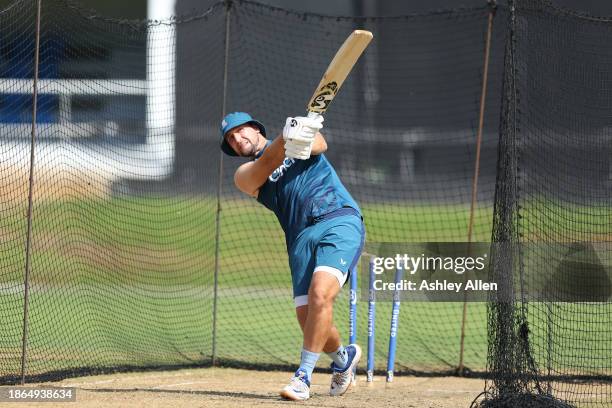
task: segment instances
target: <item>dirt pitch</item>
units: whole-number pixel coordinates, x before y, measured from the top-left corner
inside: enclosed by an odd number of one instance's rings
[[[149,408],[164,407],[291,407],[289,406],[367,408],[382,407],[450,408],[468,407],[473,399],[483,390],[484,380],[447,377],[396,377],[391,387],[387,387],[383,377],[377,377],[373,385],[366,386],[364,375],[359,377],[358,385],[342,397],[334,398],[327,396],[330,374],[315,373],[311,399],[305,402],[282,401],[278,395],[279,389],[288,382],[291,372],[265,372],[218,368],[209,368],[161,372],[131,373],[67,379],[62,381],[29,385],[76,387],[77,403],[43,403],[46,408],[57,407],[66,408],[72,406],[88,408],[117,407],[145,407]],[[41,405],[18,403],[19,407],[32,407]]]

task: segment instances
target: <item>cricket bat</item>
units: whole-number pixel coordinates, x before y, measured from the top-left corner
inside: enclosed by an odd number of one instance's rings
[[[354,30],[344,42],[335,55],[322,78],[307,106],[308,115],[322,114],[327,110],[329,105],[334,98],[353,67],[372,39],[373,36],[371,32],[364,30]]]

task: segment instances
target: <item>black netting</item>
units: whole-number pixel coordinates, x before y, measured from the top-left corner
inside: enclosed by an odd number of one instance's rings
[[[222,72],[224,12],[220,5],[185,25],[185,30],[199,24],[199,32],[216,51],[205,57],[202,53],[184,53],[176,44],[178,23],[122,23],[86,17],[86,13],[63,1],[45,1],[42,7],[31,246],[31,264],[26,375],[31,376],[96,369],[201,364],[209,361],[212,353],[212,320],[214,252],[215,199],[177,193],[193,190],[193,180],[175,177],[175,136],[187,128],[178,124],[180,104],[172,102],[177,92],[188,89],[169,65],[181,55],[176,71],[197,65],[199,72]],[[11,378],[20,373],[31,122],[36,2],[24,0],[0,15],[3,39],[1,84],[2,174],[2,257],[0,263],[2,335],[0,377]],[[220,98],[216,92],[198,92],[202,113],[214,118],[221,115]],[[199,160],[206,160],[206,149],[202,147],[205,132],[199,132]],[[125,186],[122,180],[140,180],[143,186]],[[200,172],[196,177],[214,179],[217,173]],[[210,161],[219,161],[217,152],[210,154]]]
[[[608,85],[612,58],[608,45],[612,27],[609,21],[592,19],[554,8],[547,3],[519,1],[511,18],[511,36],[507,45],[505,79],[505,104],[501,137],[493,240],[507,243],[506,251],[500,251],[494,262],[494,272],[505,285],[504,294],[491,303],[489,314],[489,368],[493,379],[488,381],[486,407],[551,407],[607,405],[611,403],[612,346],[611,265],[612,200],[610,178],[611,147]]]
[[[32,262],[27,374],[31,376],[81,369],[103,369],[209,363],[213,354],[221,364],[290,367],[297,361],[301,338],[294,315],[283,235],[272,214],[236,191],[231,177],[239,160],[225,158],[221,178],[218,289],[214,305],[219,157],[217,126],[223,110],[226,28],[229,33],[226,111],[247,110],[267,125],[270,136],[278,133],[287,114],[305,113],[305,105],[339,45],[355,27],[373,30],[376,39],[352,73],[326,116],[326,134],[330,147],[328,156],[363,208],[370,241],[463,241],[467,238],[486,33],[490,8],[460,9],[404,17],[353,19],[301,14],[248,2],[215,5],[209,10],[162,22],[124,22],[93,16],[70,3],[45,0],[42,12],[41,50],[32,245]],[[2,319],[8,319],[1,375],[11,377],[19,373],[23,293],[23,270],[27,199],[32,72],[4,72],[4,106],[11,111],[5,118],[4,151],[16,164],[2,168],[6,189],[5,222],[15,238],[4,241]],[[453,371],[459,363],[463,304],[414,304],[400,319],[398,371],[433,372]],[[496,149],[497,109],[501,64],[491,63],[473,241],[490,239]],[[4,36],[14,41],[28,34],[20,44],[7,48],[7,66],[23,70],[32,65],[35,11],[33,2],[18,3],[5,13]],[[481,371],[485,369],[486,335],[484,303],[468,305],[464,360],[466,368]],[[379,308],[377,368],[384,368],[391,309]],[[347,331],[348,300],[346,292],[337,302],[336,321],[342,333]],[[500,61],[505,29],[494,29],[491,61]],[[359,333],[366,329],[366,304],[359,306]],[[23,62],[12,54],[19,50]]]
[[[170,21],[123,21],[93,16],[65,0],[44,0],[42,11],[36,135],[26,376],[58,378],[72,373],[135,368],[219,364],[247,367],[294,367],[302,338],[294,313],[284,236],[272,214],[234,189],[232,173],[241,160],[220,156],[218,126],[224,110],[245,110],[266,124],[269,136],[278,135],[287,115],[300,115],[336,50],[354,28],[372,30],[374,38],[325,116],[328,157],[363,209],[369,242],[468,241],[488,18],[493,9],[487,6],[384,18],[348,18],[299,13],[250,2],[217,3],[207,10],[184,13]],[[500,7],[493,21],[480,162],[471,241],[502,241],[518,251],[501,251],[493,261],[505,294],[528,295],[545,282],[553,296],[581,286],[566,284],[575,268],[592,281],[586,292],[598,292],[593,302],[527,302],[468,303],[465,322],[462,303],[411,303],[400,312],[396,366],[401,373],[452,373],[461,362],[471,372],[490,372],[487,404],[505,401],[506,406],[522,406],[524,400],[604,404],[610,402],[610,308],[605,277],[610,264],[610,167],[608,22],[553,9],[520,5],[514,13]],[[0,379],[13,382],[21,373],[22,336],[36,2],[23,0],[0,13],[0,137],[2,194],[0,198]],[[375,367],[384,369],[392,304],[378,304]],[[348,290],[336,301],[335,322],[347,341]],[[531,251],[527,257],[516,243],[555,243],[555,251]],[[358,341],[365,344],[367,305],[358,303]],[[558,276],[542,272],[560,252],[564,257]],[[602,264],[584,273],[579,265],[596,254]],[[460,352],[462,323],[465,327],[464,354]]]
[[[354,28],[367,28],[376,34],[374,40],[325,115],[325,131],[330,147],[327,154],[343,181],[363,208],[368,242],[466,241],[467,235],[486,32],[489,11],[488,7],[392,19],[368,19],[360,21],[293,14],[245,2],[232,10],[230,47],[228,112],[247,108],[268,125],[268,133],[279,134],[287,112],[305,112],[305,105],[338,47]],[[233,171],[241,159],[224,159],[222,249],[228,256],[222,257],[221,290],[227,291],[226,305],[220,304],[220,316],[228,315],[227,322],[253,308],[253,295],[263,299],[257,302],[264,312],[278,315],[290,323],[293,313],[287,283],[287,261],[282,233],[275,224],[273,217],[252,200],[247,199],[232,186]],[[398,338],[398,365],[400,371],[438,372],[454,370],[458,365],[463,304],[413,303],[409,312],[401,315]],[[219,338],[237,338],[236,343],[223,341],[218,343],[221,356],[237,359],[248,352],[252,359],[268,362],[271,355],[286,356],[282,362],[295,364],[297,355],[287,355],[274,350],[299,348],[301,340],[297,323],[271,327],[265,343],[253,341],[238,348],[240,333],[261,331],[259,320],[253,320],[240,327],[229,324],[225,332],[221,329]],[[474,223],[474,240],[488,241],[490,234],[496,146],[496,106],[499,80],[492,79],[491,106],[487,111],[478,205]],[[465,365],[470,369],[483,371],[485,364],[485,304],[469,305],[466,339]],[[376,357],[377,367],[384,368],[388,344],[391,307],[379,306]],[[336,323],[343,334],[347,332],[347,294],[346,290],[336,304]],[[367,326],[367,306],[363,302],[358,309],[358,326],[363,334]],[[501,30],[494,35],[494,58],[500,57]],[[501,64],[491,68],[490,78],[499,78]]]

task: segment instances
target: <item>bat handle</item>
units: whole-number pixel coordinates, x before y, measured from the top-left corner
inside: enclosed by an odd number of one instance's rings
[[[307,117],[312,119],[318,117],[320,114],[316,112],[310,111],[308,111],[307,116]]]

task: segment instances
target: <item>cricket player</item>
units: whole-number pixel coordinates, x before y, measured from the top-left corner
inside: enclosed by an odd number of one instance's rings
[[[297,318],[303,333],[303,342],[300,365],[290,383],[279,392],[283,398],[291,400],[307,400],[310,395],[310,382],[313,371],[321,352],[325,352],[333,361],[330,395],[335,396],[344,394],[352,382],[353,372],[361,357],[361,348],[354,343],[344,347],[332,320],[334,300],[358,261],[365,240],[365,231],[359,207],[341,182],[334,169],[323,154],[328,147],[321,132],[323,117],[288,117],[282,134],[272,141],[267,140],[265,126],[245,112],[237,112],[226,115],[220,126],[222,151],[231,156],[247,157],[253,159],[239,166],[234,175],[234,181],[238,189],[254,198],[275,213],[285,233]]]

